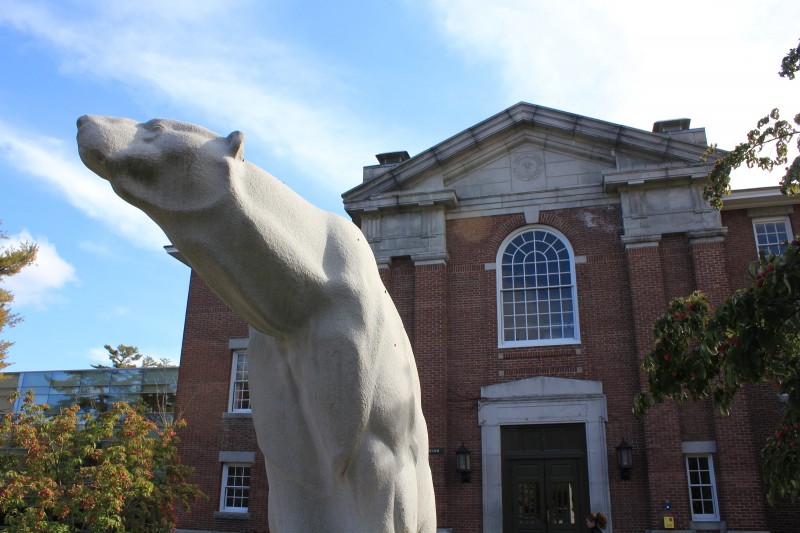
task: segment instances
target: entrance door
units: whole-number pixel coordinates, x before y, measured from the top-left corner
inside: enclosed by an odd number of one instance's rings
[[[585,453],[581,454],[580,448],[543,449],[539,445],[530,446],[531,442],[558,441],[563,445],[566,432],[563,427],[539,427],[530,432],[523,428],[514,428],[508,439],[504,439],[503,498],[504,533],[582,533],[585,528],[584,520],[588,503],[588,488],[585,464]],[[559,431],[556,439],[546,437],[552,431]],[[514,442],[524,442],[528,444],[523,450]]]
[[[508,523],[504,530],[510,533],[571,533],[579,531],[582,524],[582,515],[579,510],[580,504],[579,499],[581,491],[577,459],[521,460],[510,460],[510,481],[504,508],[509,512],[507,517]]]

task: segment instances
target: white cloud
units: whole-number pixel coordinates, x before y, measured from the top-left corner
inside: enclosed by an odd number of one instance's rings
[[[767,0],[756,6],[747,0],[704,2],[681,0],[665,3],[636,1],[547,3],[522,0],[435,0],[431,20],[437,21],[443,40],[466,61],[478,62],[497,71],[510,103],[522,100],[648,130],[655,120],[691,117],[693,127],[706,127],[709,140],[729,149],[741,142],[757,120],[774,107],[797,113],[798,81],[790,82],[777,76],[780,60],[789,48],[797,45],[796,21],[800,18],[800,4]]]
[[[110,366],[109,353],[103,348],[90,348],[86,353],[86,358],[90,364],[102,364]]]
[[[134,3],[98,2],[76,16],[52,4],[7,2],[0,1],[0,21],[50,44],[60,53],[63,69],[75,75],[118,81],[131,90],[147,90],[213,122],[245,131],[249,139],[268,146],[273,153],[289,162],[303,161],[302,172],[322,186],[337,193],[353,184],[353,162],[380,150],[372,136],[356,133],[365,129],[358,119],[345,111],[334,96],[345,90],[337,80],[336,66],[315,61],[282,43],[269,41],[247,16],[231,16],[231,9],[241,13],[255,9],[242,2],[236,7],[214,2],[170,3],[168,7],[162,2],[138,2]]]
[[[0,155],[17,169],[39,180],[62,195],[70,204],[91,218],[97,220],[138,246],[160,251],[168,240],[160,229],[142,212],[126,203],[114,194],[109,184],[86,169],[74,155],[68,155],[63,142],[56,139],[30,134],[0,122]]]
[[[59,256],[55,246],[42,237],[33,238],[26,230],[0,242],[1,247],[16,247],[23,242],[35,242],[39,248],[35,263],[28,266],[13,276],[5,278],[2,283],[3,287],[14,295],[14,308],[26,306],[33,306],[44,310],[50,303],[61,301],[60,290],[69,284],[74,284],[79,282],[73,266]]]

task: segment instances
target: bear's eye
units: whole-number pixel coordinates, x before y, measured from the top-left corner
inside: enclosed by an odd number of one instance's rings
[[[145,129],[149,131],[159,133],[165,131],[166,128],[162,122],[158,120],[152,120],[144,124]]]

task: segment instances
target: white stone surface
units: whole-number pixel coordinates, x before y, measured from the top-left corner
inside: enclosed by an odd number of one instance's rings
[[[420,387],[413,354],[399,316],[380,279],[373,255],[361,231],[347,220],[315,208],[263,170],[243,160],[243,135],[237,131],[224,138],[194,125],[159,119],[141,124],[129,119],[85,116],[78,119],[78,146],[84,164],[111,184],[117,194],[149,215],[165,232],[192,267],[225,302],[252,326],[248,348],[253,415],[259,443],[268,465],[270,530],[276,532],[435,532],[434,491],[428,461],[428,437],[420,403]]]

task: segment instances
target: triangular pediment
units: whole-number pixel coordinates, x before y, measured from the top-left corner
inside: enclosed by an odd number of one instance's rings
[[[399,164],[371,167],[368,180],[343,195],[346,209],[352,213],[384,204],[391,198],[402,204],[401,198],[430,194],[467,198],[522,194],[584,187],[602,189],[604,173],[627,169],[679,164],[696,164],[706,148],[704,136],[699,129],[701,142],[687,142],[691,137],[649,132],[526,103],[520,103]]]

